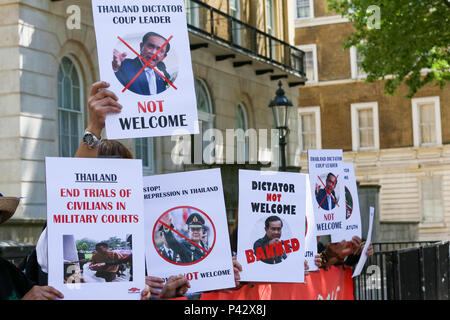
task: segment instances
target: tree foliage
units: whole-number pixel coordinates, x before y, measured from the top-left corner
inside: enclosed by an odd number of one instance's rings
[[[409,87],[408,97],[412,97],[420,88],[429,83],[436,83],[443,89],[445,85],[450,79],[450,0],[328,0],[329,9],[333,10],[348,18],[354,24],[355,30],[344,43],[344,48],[355,46],[364,58],[361,66],[367,74],[367,81],[372,82],[376,80],[385,79],[385,91],[389,94],[394,94],[399,86],[404,83]],[[379,21],[375,21],[377,10],[379,10]]]

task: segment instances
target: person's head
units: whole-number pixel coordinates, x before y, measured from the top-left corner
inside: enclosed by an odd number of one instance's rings
[[[108,251],[108,245],[106,243],[102,242],[101,243],[97,243],[95,247],[97,252],[102,253],[104,253]]]
[[[140,44],[141,56],[147,61],[151,59],[158,51],[164,44],[168,40],[159,34],[154,32],[147,32],[144,36]],[[161,49],[161,50],[150,63],[151,66],[154,67],[165,59],[170,49],[170,43],[167,43],[165,47]]]
[[[277,216],[269,216],[265,221],[265,229],[267,237],[271,240],[277,238],[281,238],[283,223],[281,219]]]
[[[203,229],[205,222],[205,221],[201,215],[197,213],[193,213],[187,218],[186,223],[188,226],[189,232],[189,236],[190,240],[191,240],[198,243],[202,240],[203,234]]]
[[[4,197],[0,192],[0,224],[4,223],[5,222],[13,216],[16,210],[19,203],[19,198],[13,197]]]
[[[337,181],[336,177],[333,173],[329,173],[327,176],[326,181],[326,186],[327,190],[333,191],[335,188]]]
[[[133,159],[133,155],[131,151],[120,142],[116,140],[111,140],[106,139],[102,140],[99,146],[98,153],[97,157],[101,158],[114,157],[129,159]]]

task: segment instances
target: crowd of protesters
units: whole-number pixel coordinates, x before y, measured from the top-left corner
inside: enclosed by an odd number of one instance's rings
[[[24,260],[19,267],[0,257],[0,300],[55,300],[64,298],[61,292],[48,285],[47,281],[48,265],[47,227],[42,233],[34,250]],[[75,156],[83,158],[112,157],[129,159],[133,158],[132,152],[118,141],[101,139],[101,134],[105,124],[106,114],[119,113],[122,108],[117,97],[112,91],[108,90],[109,84],[102,81],[93,84],[90,91],[88,101],[89,121],[86,129],[92,136],[91,143],[81,142]],[[342,241],[338,243],[322,243],[318,236],[318,254],[314,257],[316,266],[325,270],[333,265],[342,265],[353,266],[357,263],[365,244],[359,237],[353,237],[352,241]],[[141,295],[141,299],[145,300],[154,299],[167,299],[185,296],[190,286],[189,281],[182,275],[169,277],[167,281],[157,277],[147,276],[145,280],[146,286]],[[0,225],[12,217],[19,203],[19,198],[0,196]],[[239,271],[242,271],[242,267],[233,255],[231,258],[233,262],[236,289],[243,285],[240,281]],[[231,234],[230,240],[232,251],[237,252],[237,227]],[[371,244],[367,251],[367,256],[371,256],[374,252]],[[192,299],[199,298],[199,293],[187,297]],[[305,271],[307,274],[309,268],[305,259]]]

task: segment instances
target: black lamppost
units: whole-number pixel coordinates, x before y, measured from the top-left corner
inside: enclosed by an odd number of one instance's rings
[[[289,108],[293,106],[292,102],[285,96],[285,92],[282,88],[282,83],[280,80],[278,84],[279,87],[276,92],[275,98],[270,102],[269,106],[272,110],[276,125],[276,127],[279,131],[279,143],[281,155],[281,171],[286,171],[286,153],[285,149],[287,143],[286,138],[289,132],[288,123]]]

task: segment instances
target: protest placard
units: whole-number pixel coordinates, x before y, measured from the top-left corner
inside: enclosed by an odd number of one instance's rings
[[[345,221],[345,192],[343,180],[343,155],[342,150],[314,150],[310,149],[308,152],[308,161],[310,184],[313,200],[313,208],[315,215],[315,220],[317,236],[328,235],[341,232],[343,228],[343,221]]]
[[[306,175],[297,173],[239,170],[239,208],[238,247],[237,258],[242,266],[241,279],[243,281],[304,283],[305,242],[306,181]]]
[[[46,157],[47,215],[48,237],[48,283],[63,293],[66,299],[141,299],[141,292],[145,286],[144,235],[142,177],[142,160],[124,159],[51,158]]]
[[[100,79],[110,84],[109,90],[115,93],[123,107],[121,113],[107,115],[105,124],[106,132],[109,139],[115,139],[162,136],[198,133],[198,120],[196,99],[184,0],[154,0],[150,2],[145,0],[92,0],[92,6],[97,45]]]
[[[309,271],[317,271],[318,269],[314,262],[314,258],[317,253],[317,238],[315,224],[315,219],[312,202],[312,198],[309,179],[309,175],[306,175],[306,222],[305,226],[306,230],[305,231],[305,259],[308,261]]]
[[[343,223],[343,228],[341,232],[337,233],[331,235],[331,242],[339,242],[343,240],[350,241],[355,236],[361,238],[361,228],[362,230],[359,202],[356,180],[353,162],[343,162],[344,175],[345,195],[345,205],[346,209],[345,220]]]
[[[147,268],[149,275],[154,276],[167,280],[170,276],[182,274],[190,281],[189,293],[235,287],[232,259],[220,169],[209,169],[144,177],[144,197],[146,240],[146,254]]]
[[[354,270],[352,277],[355,277],[360,275],[363,268],[367,259],[367,251],[371,243],[372,231],[373,227],[374,211],[374,207],[370,207],[369,225],[367,238],[366,239],[364,247],[360,256],[360,258]]]

